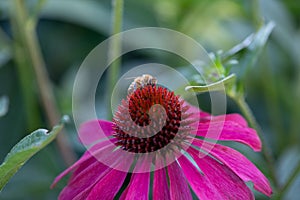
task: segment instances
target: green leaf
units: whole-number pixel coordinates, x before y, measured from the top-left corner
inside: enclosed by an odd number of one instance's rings
[[[63,124],[62,124],[55,126],[49,134],[47,129],[39,129],[33,132],[29,135],[25,137],[18,143],[13,147],[6,157],[3,163],[1,164],[0,169],[0,192],[3,188],[11,178],[26,162],[28,160],[35,154],[42,149],[52,141],[54,140],[58,133],[62,130],[63,126]]]
[[[224,53],[220,56],[223,62],[227,61],[233,57],[237,55],[239,56],[239,62],[241,67],[240,74],[241,76],[245,75],[246,71],[255,64],[258,58],[266,44],[269,37],[271,33],[275,26],[275,23],[271,21],[267,24],[261,27],[256,33],[249,36],[243,41],[228,51]]]
[[[3,96],[1,97],[0,98],[0,117],[4,116],[7,112],[8,110],[9,104],[9,100],[7,96]]]
[[[188,86],[184,89],[187,91],[192,91],[197,93],[201,93],[215,91],[220,91],[226,88],[224,87],[230,85],[235,82],[236,78],[236,75],[234,74],[232,74],[224,78],[223,79],[211,84],[202,86]]]

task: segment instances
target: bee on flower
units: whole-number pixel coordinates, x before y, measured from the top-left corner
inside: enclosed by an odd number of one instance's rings
[[[144,88],[143,87],[148,85],[152,85],[152,86],[157,84],[157,79],[152,76],[148,74],[145,74],[139,77],[136,77],[132,83],[130,85],[128,89],[128,94],[130,94],[134,92],[136,90],[140,88]]]

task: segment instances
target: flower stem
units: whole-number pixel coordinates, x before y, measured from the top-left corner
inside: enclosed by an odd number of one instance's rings
[[[121,52],[121,47],[122,49],[121,42],[121,38],[119,37],[114,37],[111,41],[109,45],[109,50],[108,54],[109,60],[112,59],[117,58],[108,69],[108,99],[107,103],[110,105],[111,98],[110,97],[113,91],[115,83],[117,82],[119,76],[121,63],[121,58],[118,58]],[[123,0],[112,0],[113,12],[112,25],[113,23],[112,30],[112,35],[114,35],[121,32],[122,31],[122,27],[123,7]],[[111,113],[110,106],[107,106],[108,109],[107,114],[108,112],[108,117],[111,118],[112,117]]]
[[[25,111],[25,118],[26,124],[28,131],[38,128],[35,125],[40,123],[39,110],[37,104],[37,99],[32,95],[32,91],[27,88],[31,88],[35,84],[34,80],[33,71],[30,67],[30,60],[26,54],[27,51],[23,44],[25,39],[21,33],[20,27],[23,26],[19,23],[23,23],[23,19],[24,13],[15,4],[15,8],[19,12],[11,12],[11,20],[10,20],[13,38],[12,42],[13,46],[13,54],[14,60],[18,74],[18,80],[20,85],[22,98],[21,98]]]
[[[259,30],[263,24],[260,11],[260,5],[259,0],[254,0],[250,3],[252,3],[252,19],[254,26],[257,29],[255,30]]]
[[[237,104],[241,111],[248,121],[251,127],[255,129],[261,139],[263,145],[262,150],[263,155],[268,165],[269,170],[273,181],[276,188],[278,188],[279,184],[274,166],[274,160],[272,156],[271,152],[263,136],[263,132],[260,126],[257,122],[254,116],[252,111],[249,106],[245,100],[244,96],[240,95],[242,96],[234,96],[233,99]]]
[[[23,44],[28,52],[28,55],[30,58],[37,83],[41,102],[47,118],[48,122],[50,126],[54,126],[58,123],[60,119],[60,115],[57,108],[53,92],[44,61],[42,55],[35,30],[35,26],[30,20],[23,0],[14,0],[15,9],[15,13],[19,13],[15,17],[17,27],[20,32],[19,33],[23,39]],[[64,160],[67,165],[71,165],[75,160],[75,155],[68,144],[67,140],[64,134],[59,134],[56,141],[61,154]]]

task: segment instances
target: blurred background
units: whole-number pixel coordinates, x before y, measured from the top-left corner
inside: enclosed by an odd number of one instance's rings
[[[263,130],[264,136],[275,161],[274,166],[279,184],[283,186],[299,165],[300,157],[300,104],[300,3],[294,0],[182,0],[126,0],[124,3],[123,30],[149,26],[170,28],[181,32],[197,40],[209,52],[227,51],[241,42],[252,33],[257,31],[262,19],[266,22],[273,21],[276,25],[265,47],[254,64],[243,78],[247,100]],[[36,74],[35,64],[43,61],[30,57],[30,50],[26,41],[33,39],[40,48],[50,85],[53,90],[57,114],[66,114],[72,116],[72,90],[76,73],[83,60],[94,47],[110,36],[112,27],[112,2],[108,0],[23,0],[23,10],[16,5],[17,0],[0,0],[0,104],[4,105],[0,111],[0,160],[2,160],[16,142],[38,128],[50,129],[56,119],[51,121],[40,99],[41,81]],[[59,152],[58,143],[52,143],[35,156],[17,173],[0,194],[0,199],[55,199],[67,180],[62,181],[57,187],[51,190],[49,188],[55,176],[68,166]],[[123,57],[121,73],[136,65],[153,61],[170,65],[185,73],[189,73],[183,61],[170,58],[175,57],[165,52],[150,52],[144,50],[130,53]],[[78,142],[76,130],[71,120],[63,133],[72,151],[79,157],[86,149]],[[269,177],[270,173],[262,156],[241,145],[235,146],[245,154]],[[300,178],[299,174],[286,190],[282,198],[295,200],[299,198]],[[106,85],[100,88],[96,99],[99,118],[108,118],[104,95]],[[236,104],[228,98],[228,112],[240,112]],[[34,37],[26,36],[26,27],[36,27],[32,33]],[[203,109],[209,111],[203,96],[198,97],[204,99]],[[262,195],[256,193],[257,199],[268,199]],[[26,26],[21,22],[26,22],[24,16],[28,17]],[[272,186],[276,184],[271,180]]]

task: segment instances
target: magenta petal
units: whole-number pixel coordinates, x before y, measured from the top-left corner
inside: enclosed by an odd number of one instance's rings
[[[173,162],[172,164],[168,165],[168,171],[170,183],[170,195],[172,200],[182,200],[180,199],[188,200],[192,200],[192,196],[184,175],[180,167],[177,162]]]
[[[131,180],[125,192],[123,193],[121,198],[120,199],[130,200],[135,199],[144,200],[148,200],[149,191],[150,173],[151,172],[146,172],[148,173],[136,173],[132,175]]]
[[[248,125],[247,121],[239,114],[227,114],[226,116],[226,120],[234,122],[242,126],[247,127]]]
[[[85,198],[96,184],[111,171],[113,166],[122,166],[125,171],[127,171],[129,167],[127,165],[131,158],[125,160],[129,161],[124,164],[123,160],[116,151],[113,154],[112,152],[116,145],[110,143],[110,141],[105,141],[93,146],[89,151],[87,151],[77,164],[73,166],[75,166],[76,169],[71,178],[67,186],[63,190],[60,194],[59,199],[80,199]],[[109,161],[110,167],[107,166],[96,159],[96,157],[102,157],[106,158],[107,157],[106,161]],[[65,172],[62,174],[64,175],[67,173]],[[71,167],[71,169],[74,169],[74,167]],[[110,159],[111,161],[107,160]]]
[[[71,178],[69,182],[67,187],[69,187],[73,185],[75,186],[78,184],[76,183],[81,183],[87,186],[91,185],[93,184],[93,180],[97,180],[99,176],[99,178],[100,178],[107,174],[108,172],[112,170],[111,168],[103,164],[97,160],[95,158],[94,163],[93,163],[82,170],[77,172],[77,173],[73,173]],[[78,170],[74,171],[76,172]]]
[[[253,150],[257,151],[261,151],[261,142],[255,130],[248,127],[247,122],[241,115],[237,114],[229,114],[225,115],[213,116],[208,113],[202,111],[198,108],[189,104],[185,103],[185,104],[190,106],[189,113],[194,113],[190,116],[198,121],[192,124],[197,130],[196,132],[192,131],[191,133],[203,137],[216,140],[234,141],[242,143],[250,146]],[[207,133],[209,129],[209,134]]]
[[[185,102],[184,105],[185,107],[185,105],[189,106],[189,108],[188,112],[194,114],[194,116],[204,118],[210,119],[211,117],[215,118],[219,116],[213,116],[209,113],[205,112],[201,110],[197,107],[191,105]],[[227,114],[226,117],[227,120],[233,121],[241,125],[246,127],[248,124],[246,120],[239,114]],[[224,117],[221,114],[222,118]]]
[[[88,159],[83,157],[85,156],[82,157],[82,158],[75,163],[70,167],[68,168],[57,176],[54,180],[50,187],[50,188],[54,188],[59,181],[69,173],[80,165],[83,161],[83,160],[85,161]]]
[[[114,148],[113,147],[113,145],[108,141],[104,141],[95,145],[86,151],[82,157],[80,159],[81,162],[77,163],[76,166],[77,166],[75,171],[73,172],[72,176],[71,180],[72,179],[78,175],[80,173],[85,170],[91,165],[97,161],[100,162],[96,159],[95,155],[99,154],[108,149]],[[69,167],[72,168],[73,166]]]
[[[161,168],[163,169],[156,170],[154,173],[153,193],[153,199],[156,200],[170,200],[170,195],[167,180],[165,168]]]
[[[108,121],[102,120],[90,120],[92,121],[88,121],[82,124],[79,129],[79,138],[82,143],[86,146],[90,146],[94,144],[96,142],[106,139],[113,134],[113,123]]]
[[[197,115],[195,116],[207,117],[211,116],[210,114],[199,109],[199,107],[194,106],[190,104],[185,101],[184,102],[183,106],[187,106],[189,107],[188,112],[189,113],[193,113]]]
[[[202,175],[199,171],[185,156],[181,156],[178,160],[190,185],[197,196],[201,199],[222,199],[222,198],[218,192],[214,187],[207,176]]]
[[[95,159],[94,158],[87,150],[82,157],[76,162],[71,166],[64,171],[56,177],[51,186],[51,188],[55,187],[55,186],[62,178],[75,169],[80,168],[78,167],[85,165],[83,166],[90,165],[88,164],[94,162]]]
[[[249,200],[254,199],[254,196],[243,180],[239,177],[229,168],[227,166],[220,163],[214,159],[208,156],[202,155],[204,154],[194,149],[190,148],[188,152],[192,157],[200,168],[207,180],[211,184],[207,184],[208,188],[203,190],[210,190],[213,192],[217,193],[225,200],[238,200],[245,199]],[[198,156],[201,155],[201,158]]]
[[[225,116],[220,116],[209,118],[202,118],[198,126],[197,135],[206,138],[217,140],[234,141],[242,143],[247,145],[251,147],[255,151],[261,151],[261,142],[255,130],[246,126],[246,122],[240,115],[234,114],[230,114]],[[212,134],[208,134],[208,130]]]
[[[56,177],[51,186],[51,188],[55,187],[56,184],[65,176],[72,171],[76,169],[77,170],[73,173],[73,177],[76,176],[77,173],[82,171],[82,169],[85,169],[89,164],[94,162],[96,159],[94,158],[94,154],[98,153],[96,152],[100,152],[104,149],[108,147],[111,147],[112,145],[110,141],[104,141],[95,145],[85,152],[81,158],[71,166]],[[93,152],[93,156],[92,154]]]
[[[102,154],[108,151],[110,152],[114,145],[110,144],[111,143],[107,141],[96,145],[91,148],[91,151],[87,151],[84,155],[83,158],[87,157],[87,159],[79,164],[69,181],[68,185],[63,189],[59,196],[59,200],[66,200],[75,198],[82,199],[87,196],[89,192],[99,180],[113,169],[103,164],[91,155],[89,155],[90,152]]]
[[[72,176],[72,177],[68,184],[62,191],[59,196],[59,200],[65,200],[72,199],[77,196],[83,191],[90,189],[106,174],[112,169],[108,167],[99,162],[98,160],[94,159],[94,163],[89,166],[84,170],[77,174],[76,176]]]
[[[250,161],[243,155],[237,151],[231,148],[221,145],[215,144],[213,149],[209,148],[210,149],[210,154],[222,162],[230,168],[244,181],[252,181],[256,190],[259,191],[268,196],[271,196],[272,192],[272,189],[268,180],[267,179],[254,164]],[[205,148],[207,143],[201,140],[195,139],[192,143],[200,147],[200,145],[203,150],[207,150]]]
[[[103,177],[92,189],[88,195],[86,199],[88,200],[109,199],[113,199],[121,187],[126,177],[127,173],[127,172],[126,172],[113,169]],[[117,164],[122,165],[124,170],[127,169],[127,171],[128,171],[131,165],[132,165],[133,160],[131,157],[127,157],[123,163],[119,163]]]
[[[129,184],[125,190],[122,194],[120,198],[122,200],[129,200],[134,199],[147,200],[149,195],[150,172],[150,165],[152,160],[152,156],[145,156],[138,158],[137,162],[136,162],[132,177]],[[144,172],[142,173],[137,173],[139,172]]]
[[[151,166],[154,164],[152,163],[153,159],[154,159],[152,154],[143,154],[145,155],[141,156],[137,159],[133,173],[142,173],[151,171]]]
[[[117,170],[112,170],[98,182],[90,192],[87,198],[85,199],[89,200],[108,199],[113,199],[121,187],[126,177],[127,174],[128,173]]]

